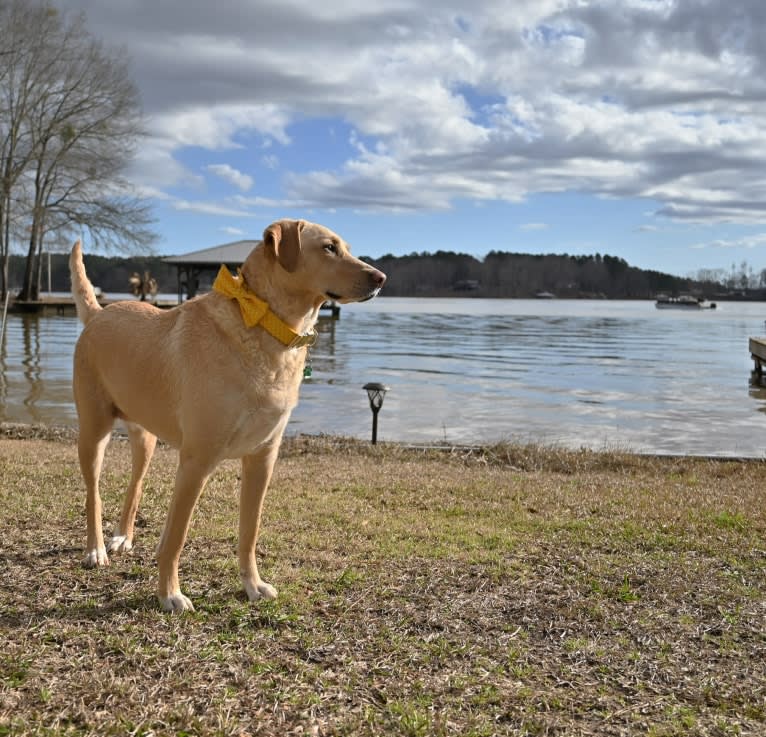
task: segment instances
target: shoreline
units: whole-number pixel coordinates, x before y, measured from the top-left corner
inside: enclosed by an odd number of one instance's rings
[[[308,446],[325,446],[329,444],[346,448],[367,449],[374,452],[377,448],[379,453],[392,449],[405,452],[483,457],[501,454],[507,449],[522,450],[527,453],[560,454],[631,457],[639,459],[676,461],[688,460],[729,463],[766,463],[766,454],[759,456],[718,455],[686,453],[659,453],[633,451],[622,446],[596,449],[583,447],[578,449],[552,444],[530,442],[526,443],[504,441],[482,444],[445,444],[437,440],[433,444],[404,442],[385,440],[372,447],[369,440],[348,436],[327,434],[285,433],[280,454],[284,455],[294,448],[301,448],[303,453]],[[30,423],[0,422],[0,439],[27,440],[40,440],[49,442],[76,443],[79,431],[77,426]],[[127,440],[127,434],[116,427],[112,434],[112,440]],[[173,449],[160,440],[159,445]]]

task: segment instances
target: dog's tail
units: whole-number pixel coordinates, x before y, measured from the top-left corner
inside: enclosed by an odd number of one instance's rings
[[[72,287],[72,292],[78,317],[83,324],[87,324],[102,308],[98,302],[94,288],[87,276],[84,265],[80,239],[73,246],[69,260],[69,265]]]

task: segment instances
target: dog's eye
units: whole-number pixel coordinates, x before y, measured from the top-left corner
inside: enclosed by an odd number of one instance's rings
[[[335,255],[337,255],[338,251],[338,248],[336,244],[332,243],[329,243],[324,245],[324,250],[328,253]]]

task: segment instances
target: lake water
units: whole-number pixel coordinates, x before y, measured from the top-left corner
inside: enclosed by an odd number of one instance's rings
[[[313,376],[304,383],[300,401],[289,426],[288,433],[327,433],[369,438],[372,417],[362,384],[377,380],[391,387],[379,416],[379,439],[390,441],[458,444],[503,441],[538,442],[574,448],[615,448],[644,452],[763,457],[766,451],[766,388],[752,386],[748,338],[765,334],[766,303],[719,303],[718,310],[657,310],[651,301],[511,300],[379,298],[366,304],[344,306],[340,321],[320,320],[318,343],[312,351]],[[2,421],[76,425],[70,385],[73,346],[81,328],[76,318],[9,315],[4,346],[0,347],[0,417]]]

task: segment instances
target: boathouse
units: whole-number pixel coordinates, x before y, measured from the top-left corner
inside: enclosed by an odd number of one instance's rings
[[[179,303],[196,295],[204,278],[203,288],[209,288],[221,265],[225,264],[232,272],[241,265],[259,241],[251,240],[241,240],[162,259],[164,262],[175,265],[177,270],[177,290]]]
[[[233,272],[244,262],[251,251],[261,241],[249,240],[242,240],[174,256],[163,258],[164,262],[175,265],[177,270],[177,283],[178,303],[195,296],[200,288],[206,291],[211,288],[213,281],[223,263]],[[329,311],[334,319],[338,319],[340,312],[340,306],[334,302],[327,302],[322,307],[323,311]]]

